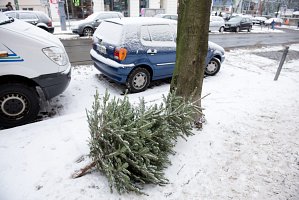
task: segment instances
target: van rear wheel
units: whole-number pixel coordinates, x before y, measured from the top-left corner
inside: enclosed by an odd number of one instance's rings
[[[20,83],[9,83],[0,85],[0,127],[8,128],[25,124],[31,122],[36,119],[40,109],[39,100],[37,93],[34,88],[28,86]]]
[[[130,92],[134,93],[141,92],[145,90],[146,90],[150,83],[150,74],[147,69],[138,67],[140,68],[138,68],[134,69],[130,74],[127,80],[127,88],[128,88]]]

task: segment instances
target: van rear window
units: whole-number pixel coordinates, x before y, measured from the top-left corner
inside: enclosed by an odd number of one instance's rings
[[[123,31],[122,25],[114,23],[103,21],[96,30],[97,31],[93,34],[100,39],[102,39],[102,41],[113,45],[118,45],[121,43],[122,35],[122,29]]]

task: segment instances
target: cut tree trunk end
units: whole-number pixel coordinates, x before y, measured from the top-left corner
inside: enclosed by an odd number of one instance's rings
[[[96,162],[94,160],[93,162],[89,164],[83,168],[75,172],[72,176],[73,179],[78,178],[82,176],[83,176],[89,172],[89,170],[90,170],[94,167],[96,166]]]

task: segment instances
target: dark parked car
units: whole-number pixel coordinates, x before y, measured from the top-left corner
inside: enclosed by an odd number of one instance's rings
[[[176,59],[176,39],[177,21],[152,17],[144,17],[140,18],[125,18],[111,19],[103,21],[93,35],[93,47],[90,52],[91,57],[94,61],[94,66],[105,75],[109,78],[119,83],[126,85],[130,92],[140,92],[146,90],[151,81],[161,79],[172,77]],[[215,43],[209,42],[209,47],[206,61],[207,65],[204,74],[213,76],[220,70],[221,64],[224,60],[224,49]]]
[[[89,36],[93,35],[93,34],[96,29],[104,19],[115,18],[120,18],[124,17],[122,13],[118,12],[109,11],[105,12],[96,12],[90,15],[85,19],[78,22],[74,25],[72,27],[72,32],[80,35],[81,36]]]
[[[248,30],[246,31],[250,32],[252,28],[252,23],[251,19],[247,17],[237,16],[232,18],[226,22],[225,21],[225,25],[224,30],[227,31],[233,31],[238,32],[242,30]]]
[[[3,13],[6,15],[6,16],[18,19],[32,24],[47,31],[51,33],[54,33],[54,28],[52,25],[52,21],[44,12],[38,11],[29,11],[19,10],[15,10],[13,11],[7,11]]]

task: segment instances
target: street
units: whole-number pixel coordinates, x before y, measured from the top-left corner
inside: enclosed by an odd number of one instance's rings
[[[244,31],[240,33],[234,33],[212,34],[214,33],[209,34],[209,40],[216,43],[220,45],[226,49],[256,46],[260,47],[261,46],[287,44],[299,42],[299,35],[297,30],[285,29],[281,29],[285,33],[248,33]],[[73,65],[80,65],[93,64],[89,54],[92,44],[92,40],[89,38],[80,38],[73,40],[61,40],[64,45],[69,57],[70,61]]]

